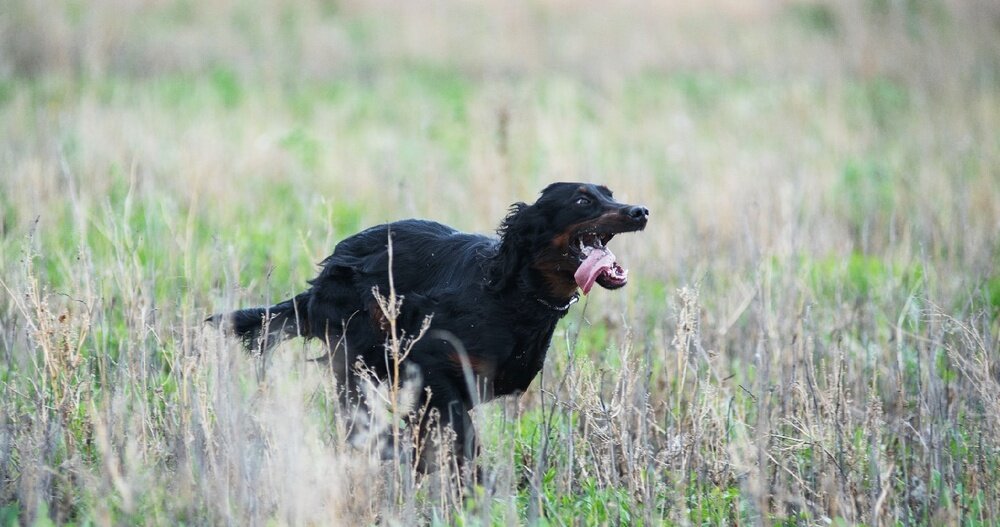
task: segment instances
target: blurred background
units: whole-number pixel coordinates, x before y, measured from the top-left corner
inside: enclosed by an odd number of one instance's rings
[[[24,233],[37,218],[45,228],[71,191],[87,206],[103,203],[116,186],[173,206],[238,238],[255,229],[273,247],[313,263],[331,247],[313,236],[307,252],[285,251],[297,236],[269,236],[265,229],[326,230],[334,239],[364,225],[409,216],[430,216],[471,230],[490,231],[514,200],[529,200],[550,180],[587,180],[607,183],[627,200],[646,201],[655,213],[652,232],[643,238],[644,274],[666,280],[697,267],[760,257],[762,249],[833,255],[912,249],[931,239],[950,255],[970,254],[982,273],[995,255],[986,237],[997,227],[997,100],[1000,9],[991,1],[723,2],[466,2],[42,1],[10,0],[0,12],[4,232]]]
[[[514,1],[6,0],[0,6],[0,381],[0,523],[49,515],[57,521],[327,523],[332,515],[366,523],[419,516],[429,522],[465,517],[504,522],[729,524],[748,522],[984,525],[1000,517],[998,326],[1000,287],[1000,3],[992,0],[713,0],[698,2],[551,0]],[[341,503],[342,490],[301,476],[317,467],[340,472],[345,458],[311,442],[287,460],[288,479],[311,482],[302,489],[259,467],[276,454],[272,422],[257,422],[253,389],[222,402],[219,385],[256,386],[253,376],[201,361],[220,345],[200,342],[200,321],[207,313],[277,300],[300,290],[337,241],[369,225],[409,217],[431,218],[468,231],[492,233],[512,201],[532,201],[545,184],[564,179],[608,184],[620,200],[651,208],[647,231],[615,239],[614,250],[631,271],[631,285],[619,292],[596,291],[561,327],[546,370],[577,381],[490,407],[478,421],[499,476],[481,508],[435,505],[415,491],[387,501],[379,491]],[[312,413],[278,425],[325,436],[331,412],[312,406]],[[250,436],[260,441],[214,453],[212,425],[231,415],[233,445]],[[544,458],[549,438],[557,445],[590,445],[589,453]],[[309,389],[289,392],[287,408],[317,398]],[[623,421],[601,413],[606,398],[622,404]],[[589,421],[621,433],[595,436]],[[536,428],[511,440],[507,426]]]

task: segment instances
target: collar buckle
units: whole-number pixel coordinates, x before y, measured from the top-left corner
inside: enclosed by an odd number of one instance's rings
[[[575,293],[568,301],[565,305],[558,306],[552,304],[541,298],[535,298],[538,302],[551,309],[556,311],[563,312],[567,311],[571,306],[579,301],[580,297],[579,293]]]

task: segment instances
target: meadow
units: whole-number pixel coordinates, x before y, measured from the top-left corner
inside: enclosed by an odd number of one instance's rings
[[[6,0],[0,6],[0,525],[943,525],[1000,525],[1000,6],[992,0],[718,0],[678,3],[542,0],[520,1]],[[562,180],[607,183],[624,202],[645,204],[652,212],[646,232],[617,237],[611,246],[630,270],[630,284],[620,291],[595,290],[572,309],[557,331],[543,373],[523,396],[480,405],[474,417],[483,444],[481,484],[468,488],[451,484],[445,471],[425,477],[346,443],[330,376],[309,359],[323,354],[319,344],[289,340],[264,362],[202,322],[211,313],[277,301],[300,291],[338,240],[370,225],[410,217],[430,218],[464,230],[491,233],[514,201],[531,201],[547,183]]]

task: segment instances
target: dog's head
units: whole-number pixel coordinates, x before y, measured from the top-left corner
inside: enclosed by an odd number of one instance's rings
[[[579,286],[586,295],[596,283],[607,289],[618,289],[627,283],[627,270],[617,262],[607,245],[614,236],[621,233],[642,230],[646,227],[649,211],[644,207],[615,202],[610,190],[604,186],[581,183],[554,183],[543,190],[538,200],[532,206],[521,203],[513,205],[499,232],[502,237],[501,251],[506,260],[517,260],[511,266],[527,267],[540,274],[547,285],[547,293],[556,298],[570,298]],[[514,268],[508,268],[507,273],[514,272]]]

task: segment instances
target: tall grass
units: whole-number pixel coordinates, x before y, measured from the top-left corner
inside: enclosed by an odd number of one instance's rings
[[[54,2],[11,0],[0,12],[0,523],[193,524],[740,524],[993,525],[1000,519],[1000,166],[997,9],[993,2],[711,2],[690,6],[633,2],[255,2],[250,0]],[[560,324],[542,374],[523,397],[482,404],[473,415],[483,446],[479,486],[457,485],[446,470],[418,478],[402,448],[394,461],[380,461],[379,433],[353,443],[337,396],[318,343],[287,342],[265,360],[249,356],[201,321],[210,313],[282,299],[300,290],[338,240],[370,224],[417,215],[475,231],[493,230],[510,202],[529,199],[550,180],[597,180],[653,211],[648,230],[613,242],[633,281],[621,292],[595,291]],[[397,419],[376,407],[360,425],[406,436]],[[372,386],[371,398],[405,403],[406,385]]]

